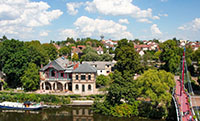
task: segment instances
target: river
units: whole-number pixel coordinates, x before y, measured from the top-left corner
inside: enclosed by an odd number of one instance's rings
[[[141,119],[136,117],[132,118],[121,118],[106,116],[98,114],[93,114],[92,110],[88,107],[81,107],[75,106],[77,107],[62,106],[64,107],[58,108],[43,109],[39,111],[23,111],[17,110],[19,111],[13,110],[0,110],[0,121],[165,121],[163,120],[159,120]]]

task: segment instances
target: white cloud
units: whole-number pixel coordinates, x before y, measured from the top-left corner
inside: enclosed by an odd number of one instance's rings
[[[139,22],[146,23],[152,23],[152,21],[147,20],[149,19],[144,18],[136,20]]]
[[[78,8],[82,5],[84,4],[82,2],[78,3],[77,1],[77,3],[73,2],[70,3],[68,3],[66,4],[67,8],[67,12],[71,15],[76,15],[78,12]]]
[[[193,21],[177,28],[180,30],[184,30],[195,31],[199,31],[200,29],[200,18],[195,18]]]
[[[152,14],[152,10],[153,9],[149,8],[145,10],[142,10],[137,6],[133,4],[132,5],[132,0],[94,0],[91,2],[86,2],[86,5],[85,10],[87,10],[89,12],[98,12],[105,15],[111,15],[115,16],[122,15],[128,15],[134,18],[144,18],[159,19],[159,17],[157,16],[153,16]]]
[[[125,26],[115,22],[111,20],[95,19],[90,18],[85,16],[80,16],[74,23],[76,29],[68,29],[61,31],[61,35],[65,38],[69,36],[70,37],[99,37],[100,35],[104,35],[106,37],[114,39],[119,39],[123,38],[132,39],[133,37],[133,35],[131,33],[127,31],[127,27]]]
[[[39,33],[39,35],[45,37],[43,36],[48,36],[48,31],[43,31]]]
[[[122,23],[126,24],[130,24],[129,23],[128,19],[119,19],[119,21],[118,22],[122,24]]]
[[[153,24],[151,27],[151,33],[154,35],[161,35],[162,33],[158,27],[157,24]]]
[[[33,32],[33,27],[35,27],[47,25],[53,20],[56,19],[63,14],[63,12],[59,10],[53,10],[49,11],[47,10],[51,7],[45,2],[41,2],[43,1],[37,2],[32,2],[28,0],[1,0],[0,3],[0,35],[15,34],[19,34],[16,36],[25,36],[21,34],[24,34],[29,32]]]
[[[77,38],[78,36],[76,32],[74,31],[76,30],[70,29],[65,29],[61,31],[60,35],[65,39],[66,37],[70,37]]]

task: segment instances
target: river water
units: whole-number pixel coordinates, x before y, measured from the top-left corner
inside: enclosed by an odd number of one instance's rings
[[[92,109],[91,111],[90,107],[73,107],[66,106],[59,108],[43,109],[39,111],[23,111],[17,110],[19,111],[13,110],[0,110],[0,121],[164,121],[162,120],[158,120],[142,119],[135,117],[137,118],[121,118],[106,116],[101,115],[97,114],[93,114]]]

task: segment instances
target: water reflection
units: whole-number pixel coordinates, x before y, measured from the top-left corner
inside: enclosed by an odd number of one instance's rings
[[[31,111],[13,110],[0,110],[0,121],[157,121],[155,120],[144,119],[134,118],[119,118],[106,116],[95,114],[93,114],[92,109],[91,111],[90,107],[60,107],[62,108],[54,109],[44,109],[40,111]],[[160,119],[159,121],[161,121]]]

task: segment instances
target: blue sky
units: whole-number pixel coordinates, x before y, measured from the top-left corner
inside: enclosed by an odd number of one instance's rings
[[[39,40],[43,43],[49,42],[51,40],[64,40],[68,37],[81,38],[89,37],[97,39],[100,39],[100,35],[104,35],[106,39],[111,39],[118,40],[123,38],[132,39],[138,38],[144,40],[149,40],[155,38],[159,39],[163,41],[175,37],[179,39],[196,40],[200,40],[200,13],[199,15],[200,7],[200,0],[0,0],[0,36],[6,35],[9,38],[13,38],[25,41]]]

